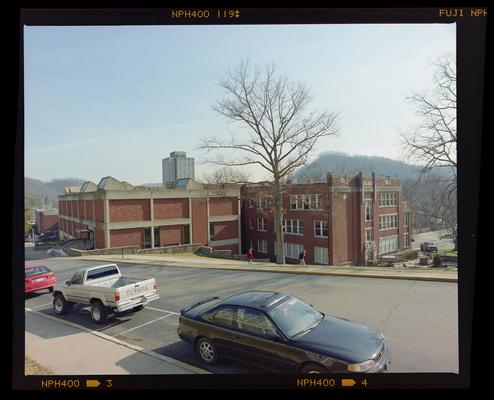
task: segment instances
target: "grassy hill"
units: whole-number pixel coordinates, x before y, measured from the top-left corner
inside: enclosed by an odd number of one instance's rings
[[[404,162],[383,157],[377,156],[352,155],[339,152],[327,152],[321,154],[312,162],[300,168],[295,172],[294,176],[298,181],[303,182],[309,180],[326,180],[326,174],[330,171],[343,175],[348,174],[356,174],[360,172],[367,173],[374,172],[378,175],[391,176],[397,176],[403,179],[414,177],[420,173],[421,167],[404,163]]]
[[[56,208],[58,207],[58,195],[64,194],[64,188],[67,186],[81,186],[86,180],[78,178],[72,178],[54,179],[48,182],[43,181],[27,177],[25,177],[25,196],[41,200],[42,206],[45,207],[50,205]]]

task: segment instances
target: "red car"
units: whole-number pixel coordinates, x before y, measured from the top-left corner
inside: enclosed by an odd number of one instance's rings
[[[25,266],[25,293],[32,292],[44,289],[47,289],[51,292],[53,292],[53,288],[57,283],[56,277],[52,271],[48,267],[44,266],[31,266]]]

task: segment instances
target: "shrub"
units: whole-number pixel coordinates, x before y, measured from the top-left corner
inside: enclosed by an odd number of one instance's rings
[[[440,256],[437,254],[435,254],[433,258],[433,259],[432,263],[434,267],[440,267],[442,265],[442,261]]]

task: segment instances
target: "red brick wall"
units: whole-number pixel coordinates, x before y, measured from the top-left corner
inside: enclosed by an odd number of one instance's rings
[[[93,205],[93,201],[91,200],[85,200],[86,214],[86,219],[90,220],[94,220]]]
[[[110,222],[133,221],[146,221],[150,220],[150,200],[146,199],[140,200],[128,199],[123,200],[109,200],[110,218]]]
[[[157,220],[161,219],[184,218],[189,218],[189,206],[188,199],[154,199],[154,219]]]
[[[348,241],[351,236],[351,231],[348,222],[348,214],[346,201],[343,197],[344,193],[334,193],[332,197],[332,216],[331,223],[332,227],[331,238],[330,259],[330,263],[335,264],[339,264],[347,262],[349,259],[348,254],[349,250]]]
[[[160,228],[160,247],[167,246],[174,244],[184,244],[183,235],[183,225],[175,225],[173,226],[165,226]]]
[[[238,215],[238,198],[209,198],[209,216],[213,216]]]
[[[83,219],[87,218],[85,217],[84,208],[84,201],[82,200],[80,200],[76,203],[78,203],[78,214],[79,218]]]
[[[104,200],[94,200],[95,208],[95,220],[100,222],[104,222]]]
[[[95,230],[95,248],[99,249],[107,247],[105,245],[105,243],[104,230],[97,228]]]
[[[58,228],[59,219],[58,215],[45,215],[43,214],[41,218],[41,227],[39,227],[40,231],[40,232],[44,232],[48,230],[57,230]]]
[[[213,237],[215,241],[222,240],[238,238],[238,221],[228,221],[226,222],[216,222],[213,224],[214,228]]]
[[[126,229],[110,230],[110,243],[111,247],[119,247],[136,245],[143,249],[144,245],[144,228],[137,228],[133,229]]]
[[[192,198],[192,244],[198,243],[205,244],[209,243],[208,232],[207,202],[206,198]]]

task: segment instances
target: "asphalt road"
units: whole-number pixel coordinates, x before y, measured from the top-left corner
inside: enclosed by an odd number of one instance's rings
[[[207,367],[200,362],[190,346],[179,339],[176,333],[179,312],[184,306],[202,298],[212,295],[226,296],[237,291],[249,289],[260,289],[286,291],[313,305],[322,312],[360,322],[383,332],[392,348],[392,361],[390,372],[458,372],[457,284],[453,283],[306,275],[259,272],[212,270],[145,265],[119,264],[124,275],[139,277],[156,277],[160,298],[140,312],[122,314],[109,319],[105,325],[97,325],[92,322],[87,309],[78,307],[62,318],[115,337],[119,339],[205,369],[215,373],[263,373],[262,369],[225,360],[215,367]],[[81,261],[72,258],[52,257],[43,259],[38,252],[36,261],[28,262],[46,265],[54,271],[59,282],[67,281],[78,267],[89,265],[87,261]],[[38,294],[26,295],[25,306],[54,316],[51,306],[52,298],[47,290]]]

